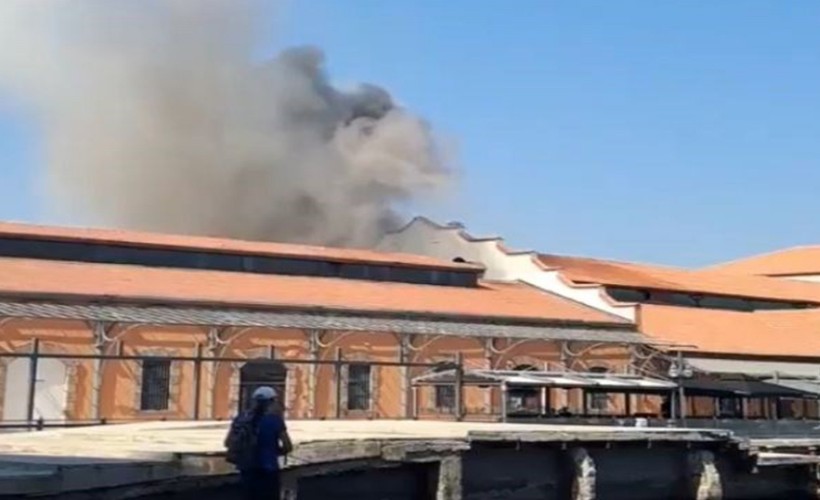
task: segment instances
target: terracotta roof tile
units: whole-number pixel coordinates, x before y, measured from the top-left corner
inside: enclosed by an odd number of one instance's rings
[[[714,295],[795,302],[820,303],[820,284],[753,276],[744,276],[708,271],[693,271],[676,268],[575,257],[548,255],[539,255],[539,261],[547,267],[560,270],[562,275],[574,282],[670,291],[678,292],[710,294]]]
[[[639,330],[655,339],[680,344],[697,346],[692,351],[714,354],[795,357],[820,357],[820,310],[793,311],[737,312],[732,311],[651,305],[640,305],[638,315]]]
[[[749,257],[708,267],[704,271],[713,271],[730,274],[737,274],[771,276],[820,275],[820,246],[804,246],[785,249],[769,253]]]
[[[514,319],[538,322],[561,322],[629,325],[626,321],[588,307],[520,283],[482,282],[478,288],[447,287],[325,278],[193,270],[164,269],[134,266],[64,262],[8,258],[0,258],[0,295],[12,298],[40,299],[105,300],[128,303],[134,302],[155,304],[186,303],[295,309],[304,308],[344,311],[407,313],[467,317]]]
[[[421,255],[382,252],[363,249],[350,249],[217,238],[210,237],[177,235],[108,229],[57,227],[0,222],[0,237],[19,237],[44,240],[93,242],[135,247],[202,250],[222,253],[264,255],[297,258],[317,259],[340,262],[365,262],[429,268],[479,271],[483,268],[474,264],[451,262]]]

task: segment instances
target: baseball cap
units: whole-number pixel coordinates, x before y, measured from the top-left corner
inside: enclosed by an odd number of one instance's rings
[[[267,386],[263,386],[258,388],[253,392],[252,397],[255,400],[271,400],[277,398],[277,392],[274,388]]]

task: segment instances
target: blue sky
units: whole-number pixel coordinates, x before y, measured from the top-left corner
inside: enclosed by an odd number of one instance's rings
[[[440,220],[461,220],[476,234],[502,234],[512,246],[546,251],[693,266],[798,244],[820,243],[820,112],[820,2],[735,0],[709,1],[616,1],[474,0],[468,1],[408,0],[291,0],[278,44],[315,43],[326,49],[330,72],[338,83],[369,81],[388,87],[404,104],[428,118],[438,130],[458,142],[460,177],[454,196],[427,209],[428,214]],[[39,145],[36,129],[14,105],[0,96],[0,218],[47,222],[38,193]]]

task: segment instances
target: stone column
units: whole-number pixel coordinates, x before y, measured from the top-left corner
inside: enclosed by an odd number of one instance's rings
[[[312,362],[308,368],[308,418],[316,418],[317,398],[317,394],[318,386],[317,379],[319,375],[319,368],[318,361],[320,357],[320,331],[313,329],[308,331],[309,347],[309,355]]]
[[[436,495],[436,500],[462,500],[462,461],[461,456],[455,455],[445,457],[440,461],[439,466]]]
[[[697,450],[689,453],[688,458],[688,469],[693,496],[697,500],[723,500],[723,491],[720,473],[715,462],[714,454],[710,451],[706,450]]]
[[[490,370],[494,369],[493,363],[494,359],[493,352],[493,338],[489,338],[485,340],[484,351],[484,369]],[[484,394],[484,407],[489,415],[493,415],[495,410],[493,403],[493,397],[494,391],[491,389],[483,390]]]
[[[575,448],[570,450],[569,455],[573,462],[574,471],[574,475],[572,483],[571,500],[596,500],[596,466],[594,461],[585,448]]]
[[[400,413],[405,418],[412,418],[412,411],[410,403],[412,386],[411,374],[408,366],[404,365],[400,367],[401,389]],[[398,349],[397,362],[404,364],[410,362],[410,334],[398,333]]]
[[[91,410],[93,420],[100,420],[102,417],[102,402],[105,362],[100,357],[93,360],[93,380]],[[94,342],[95,354],[99,356],[105,356],[108,351],[110,326],[102,322],[94,322],[92,326]]]
[[[205,385],[204,398],[204,410],[203,414],[205,419],[215,419],[215,392],[217,384],[217,380],[218,364],[213,361],[205,361],[203,364],[203,384]],[[208,330],[206,349],[208,354],[207,357],[212,358],[219,357],[222,353],[220,347],[220,328],[213,327]]]

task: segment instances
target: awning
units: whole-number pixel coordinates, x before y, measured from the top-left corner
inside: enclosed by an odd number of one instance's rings
[[[687,396],[726,397],[771,397],[805,399],[818,399],[818,394],[784,386],[756,380],[729,380],[714,378],[683,379],[681,383]]]
[[[464,385],[497,386],[505,385],[511,388],[519,387],[550,387],[570,389],[575,388],[581,388],[592,391],[607,392],[625,392],[664,393],[672,391],[678,386],[674,383],[658,379],[623,374],[619,375],[595,373],[483,370],[464,371],[462,378]],[[416,377],[413,381],[413,385],[453,385],[456,381],[456,372],[452,369],[430,373]]]
[[[807,379],[783,379],[780,378],[776,379],[764,379],[765,382],[813,394],[820,396],[820,381]]]
[[[762,377],[773,377],[775,373],[786,376],[797,377],[815,377],[820,378],[820,363],[800,363],[768,361],[758,361],[716,358],[687,358],[685,362],[698,371],[720,374],[739,374]]]

